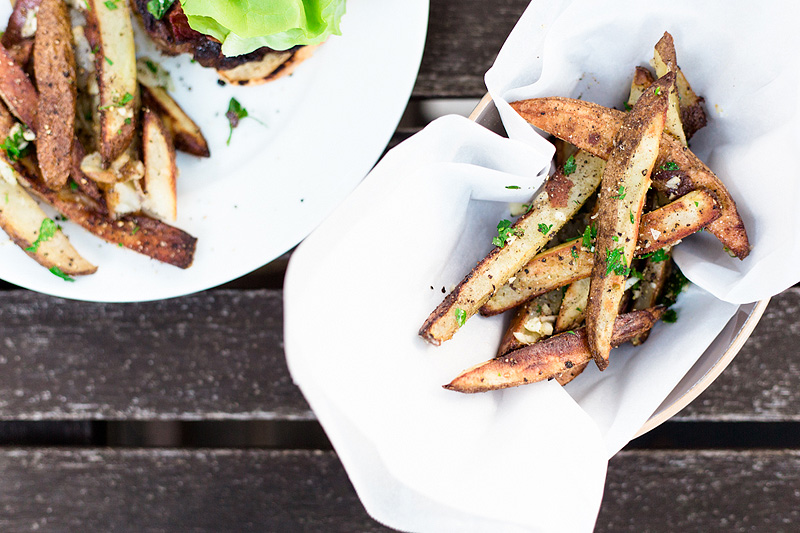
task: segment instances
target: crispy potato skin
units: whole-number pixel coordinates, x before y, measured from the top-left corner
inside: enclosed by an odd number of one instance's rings
[[[700,97],[693,91],[684,74],[678,65],[676,51],[672,35],[666,31],[655,47],[655,51],[669,70],[676,73],[676,87],[680,98],[679,103],[681,118],[686,139],[690,139],[697,131],[706,125],[707,119],[703,106],[704,99]]]
[[[475,393],[514,387],[545,380],[590,362],[592,358],[588,343],[586,328],[581,328],[556,335],[547,339],[511,352],[500,357],[475,366],[463,372],[443,388],[464,393]],[[661,306],[617,316],[611,341],[614,346],[624,344],[643,331],[651,329],[662,315],[665,309]]]
[[[525,326],[527,322],[535,318],[553,316],[559,306],[562,297],[560,291],[552,291],[531,300],[519,308],[507,329],[501,341],[498,351],[498,357],[504,354],[540,340],[548,336],[544,333],[532,333],[526,330]],[[527,338],[523,343],[518,337]]]
[[[13,4],[14,8],[9,18],[7,27],[0,40],[3,46],[5,46],[14,59],[16,63],[24,68],[26,67],[32,54],[34,37],[23,37],[23,28],[27,19],[28,12],[39,8],[42,0],[16,0]]]
[[[614,137],[625,117],[625,113],[585,101],[556,97],[549,97],[515,102],[510,104],[521,116],[534,126],[569,142],[603,159],[607,159],[612,151]],[[688,177],[695,186],[708,188],[717,196],[722,207],[722,216],[709,226],[708,230],[739,258],[743,259],[749,254],[750,246],[746,231],[733,199],[718,177],[687,148],[666,132],[662,137],[659,157],[655,166],[660,166],[673,161]]]
[[[60,0],[43,0],[38,13],[38,23],[33,54],[34,73],[39,93],[37,112],[38,117],[36,147],[37,158],[44,179],[48,186],[54,189],[63,187],[71,173],[75,114],[77,92],[75,59],[72,47],[71,26],[66,4]]]
[[[579,238],[544,251],[537,255],[517,273],[513,282],[505,284],[495,294],[479,311],[485,316],[495,315],[522,304],[532,298],[591,275],[595,255],[583,248]],[[713,222],[721,215],[721,211],[712,193],[703,189],[698,189],[668,205],[642,215],[635,255],[642,255],[673,244]]]
[[[627,275],[616,271],[615,264],[609,261],[615,251],[623,257],[617,256],[616,266],[629,267],[632,262],[637,242],[639,224],[650,183],[650,176],[657,157],[669,102],[668,95],[674,84],[674,74],[669,73],[648,88],[625,118],[615,138],[614,147],[606,165],[598,201],[598,230],[586,317],[589,345],[598,368],[602,371],[607,367],[614,324],[619,308]]]
[[[569,177],[558,171],[545,181],[545,192],[549,184],[558,183],[553,189],[564,193],[558,195],[541,193],[534,201],[531,210],[517,220],[512,226],[518,233],[515,239],[508,241],[503,248],[494,248],[465,278],[428,317],[418,332],[421,337],[436,346],[452,337],[459,328],[455,313],[457,309],[463,310],[467,319],[475,314],[494,292],[527,263],[577,211],[594,191],[600,182],[603,164],[601,160],[584,153],[576,157],[576,170]],[[546,234],[540,231],[540,223],[550,227]]]
[[[143,111],[142,132],[142,150],[144,158],[144,177],[145,199],[144,206],[145,210],[160,218],[175,221],[177,213],[177,200],[176,193],[177,171],[175,149],[169,133],[157,113],[145,107]]]
[[[200,157],[210,157],[210,151],[207,142],[200,129],[196,124],[163,88],[152,88],[141,85],[142,98],[144,106],[157,112],[170,132],[176,149]]]
[[[91,43],[96,41],[98,49],[95,59],[100,101],[99,114],[99,136],[97,146],[102,156],[104,164],[108,165],[123,153],[131,143],[138,128],[137,121],[137,110],[140,103],[136,70],[135,48],[128,0],[117,0],[113,4],[116,8],[110,9],[104,0],[88,0],[91,5],[87,13],[87,22],[86,33]]]
[[[14,116],[16,117],[30,129],[36,132],[37,120],[38,94],[31,81],[9,52],[4,46],[0,46],[0,96]]]

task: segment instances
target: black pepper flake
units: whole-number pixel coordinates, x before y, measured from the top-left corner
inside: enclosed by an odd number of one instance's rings
[[[444,286],[441,289],[441,291],[444,295],[446,292],[446,290]]]
[[[570,361],[566,361],[565,363],[565,367],[568,369],[570,369],[574,366],[572,362]]]

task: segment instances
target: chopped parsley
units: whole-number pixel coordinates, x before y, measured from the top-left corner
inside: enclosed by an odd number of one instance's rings
[[[593,242],[597,235],[597,227],[593,225],[588,225],[583,233],[582,242],[582,246],[590,251],[594,252],[594,246]]]
[[[643,258],[649,258],[653,262],[662,262],[668,260],[670,257],[668,253],[662,248],[653,252],[640,256]]]
[[[695,201],[694,203],[696,207],[699,207],[699,202]]]
[[[677,312],[673,309],[667,309],[662,316],[662,320],[667,323],[674,323],[677,321],[678,317]]]
[[[99,107],[98,109],[101,110],[118,107],[124,107],[128,103],[133,100],[133,95],[128,92],[126,92],[119,101],[114,103]]]
[[[576,248],[573,246],[571,249],[571,254],[573,258],[578,258],[578,254]]]
[[[512,227],[510,221],[504,219],[499,222],[497,226],[498,235],[492,239],[492,244],[502,249],[512,236],[519,236],[523,235],[523,230]]]
[[[9,202],[9,196],[7,192],[5,194],[5,203],[8,204]]]
[[[678,296],[690,282],[682,273],[678,267],[673,263],[671,272],[665,284],[664,292],[658,303],[665,306],[669,307],[675,304]]]
[[[230,130],[226,145],[230,145],[230,143],[233,131],[238,126],[241,119],[248,117],[248,112],[235,98],[231,98],[229,104],[226,116],[229,122]]]
[[[76,280],[66,274],[57,266],[52,266],[49,270],[51,273],[67,282],[73,282]]]
[[[631,267],[630,271],[630,275],[640,280],[644,280],[644,276],[643,272],[641,272]]]
[[[135,235],[140,229],[140,228],[138,225],[134,227],[131,233],[131,235]]]
[[[509,185],[504,188],[508,189],[519,189],[522,187],[515,185]]]
[[[615,199],[622,200],[626,197],[625,187],[622,185],[620,185],[618,190],[618,194],[611,197],[611,198]]]
[[[679,170],[679,165],[672,161],[670,161],[658,167],[662,170],[670,171]]]
[[[104,3],[107,9],[111,10],[115,10],[119,8],[114,0],[106,0]]]
[[[31,245],[25,251],[33,253],[37,252],[41,243],[49,241],[54,237],[58,227],[54,221],[49,218],[45,218],[41,223],[38,236]]]
[[[73,181],[71,181],[69,185],[71,190],[72,191],[76,191],[78,188],[79,187],[77,183]]]
[[[462,309],[458,308],[456,308],[454,314],[455,312],[455,317],[459,328],[463,326],[466,322],[467,316],[466,312]]]
[[[654,91],[655,94],[658,95],[660,94],[661,90],[661,88],[660,87],[656,87]]]
[[[566,161],[563,168],[563,172],[565,176],[568,176],[575,172],[577,167],[575,160],[574,155],[570,155]]]
[[[13,134],[9,135],[0,146],[6,153],[10,161],[16,161],[23,157],[30,143],[23,137],[25,132],[23,128],[15,128]]]
[[[147,10],[158,20],[160,20],[173,4],[175,0],[148,0],[147,5]]]
[[[113,66],[114,63],[113,62],[109,57],[105,56],[104,55],[104,59],[108,64]]]
[[[158,73],[158,66],[152,61],[148,59],[145,62],[146,67],[151,73],[156,74]]]
[[[624,248],[618,246],[618,248],[607,250],[606,255],[606,274],[610,275],[612,272],[617,275],[627,276],[630,272],[630,268],[627,264],[624,252]]]
[[[635,218],[633,213],[631,212],[633,211],[629,211],[630,219],[630,223],[633,224],[635,223]]]
[[[538,229],[543,235],[547,235],[549,233],[553,226],[553,224],[548,225],[543,223],[539,223],[541,224],[538,224]]]
[[[625,111],[630,111],[632,108],[632,106],[627,102],[625,102],[624,105]]]

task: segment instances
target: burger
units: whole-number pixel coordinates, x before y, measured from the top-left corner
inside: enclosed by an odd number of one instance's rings
[[[291,73],[299,63],[311,56],[314,50],[332,34],[340,35],[339,24],[345,9],[345,0],[135,0],[134,4],[141,17],[144,29],[165,54],[172,55],[188,53],[202,66],[216,69],[222,79],[232,84],[247,85],[263,83]]]

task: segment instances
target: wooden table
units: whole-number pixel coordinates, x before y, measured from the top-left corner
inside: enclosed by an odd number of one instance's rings
[[[282,279],[288,255],[232,284],[188,297],[155,303],[112,305],[65,301],[5,286],[0,314],[0,531],[380,531],[387,530],[367,516],[317,421],[288,375],[282,347]],[[800,289],[794,287],[775,297],[750,340],[722,377],[677,417],[631,444],[610,461],[605,497],[597,524],[597,531],[788,531],[800,529],[800,342]],[[424,125],[418,110],[421,101],[444,98],[479,98],[485,91],[482,76],[527,3],[523,0],[432,0],[428,40],[411,106],[393,142],[398,142]]]

